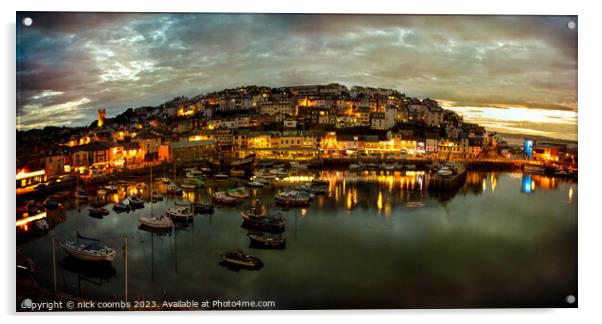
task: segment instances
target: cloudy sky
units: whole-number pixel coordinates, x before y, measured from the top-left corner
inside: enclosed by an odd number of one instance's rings
[[[276,86],[338,82],[348,86],[359,85],[394,88],[412,96],[432,98],[493,130],[528,133],[571,139],[576,138],[577,108],[577,28],[568,29],[568,23],[577,17],[552,16],[406,16],[382,15],[154,14],[22,13],[17,16],[17,95],[18,129],[27,129],[53,125],[86,125],[95,120],[97,108],[106,108],[109,118],[129,107],[159,104],[178,95],[192,96],[210,91],[250,84]],[[25,27],[19,23],[22,17],[33,17],[33,26]]]

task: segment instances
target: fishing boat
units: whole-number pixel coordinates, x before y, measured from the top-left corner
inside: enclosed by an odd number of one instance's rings
[[[109,215],[109,211],[107,209],[103,208],[90,208],[89,211],[89,216],[97,218],[101,218],[104,216]]]
[[[282,233],[285,229],[286,219],[282,218],[281,215],[275,215],[264,217],[259,218],[255,217],[251,217],[242,213],[241,212],[241,216],[243,220],[242,226],[248,229],[276,233]]]
[[[194,219],[193,218],[194,214],[185,207],[172,207],[167,210],[166,213],[169,216],[174,220],[186,221]]]
[[[251,247],[267,248],[280,249],[284,249],[286,245],[286,240],[281,234],[261,233],[250,233],[247,235],[250,239]]]
[[[255,206],[247,210],[239,212],[243,218],[243,219],[250,218],[264,218],[267,212],[266,208],[259,202],[257,202]]]
[[[141,199],[135,196],[131,196],[129,199],[129,204],[132,209],[136,209],[143,208],[144,206],[144,201]]]
[[[239,268],[247,268],[254,269],[258,268],[262,266],[261,260],[256,257],[247,255],[240,250],[231,251],[221,254],[222,261],[224,265],[231,266]]]
[[[524,164],[523,168],[524,172],[531,173],[544,174],[545,172],[545,167],[542,165],[540,165],[532,163],[526,163],[528,164]]]
[[[144,227],[161,230],[169,230],[173,227],[173,223],[171,219],[167,213],[163,213],[160,217],[153,217],[153,203],[151,199],[150,210],[151,210],[150,217],[140,217],[139,220],[141,226]],[[151,190],[152,192],[152,167],[151,165],[150,178],[150,182]]]
[[[301,191],[289,191],[285,192],[281,192],[275,195],[275,203],[281,205],[289,207],[308,207],[311,202],[311,196]]]
[[[194,202],[193,204],[193,208],[195,213],[206,214],[211,214],[214,212],[214,208],[213,204],[209,203],[198,202]]]
[[[105,245],[103,245],[97,242],[94,242],[87,244],[80,243],[72,241],[60,241],[59,244],[65,252],[72,257],[82,261],[97,262],[109,262],[113,261],[116,255],[116,250]]]
[[[237,188],[231,188],[226,190],[226,194],[231,197],[233,197],[241,200],[249,198],[250,196],[249,192],[243,187],[239,187]]]
[[[243,201],[239,199],[228,195],[225,192],[221,191],[219,192],[215,192],[212,196],[212,201],[216,203],[222,205],[235,205]]]

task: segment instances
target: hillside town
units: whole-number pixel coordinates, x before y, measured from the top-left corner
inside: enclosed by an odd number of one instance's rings
[[[17,132],[17,188],[29,187],[76,172],[84,178],[93,178],[125,170],[131,170],[165,164],[183,164],[218,156],[230,156],[241,158],[252,155],[258,160],[307,161],[376,159],[402,161],[463,160],[524,158],[524,152],[506,146],[496,133],[490,133],[480,125],[465,122],[459,114],[441,107],[436,100],[412,98],[396,90],[355,86],[350,88],[334,83],[325,85],[310,85],[273,88],[261,86],[246,86],[209,93],[191,98],[179,97],[155,107],[130,108],[115,117],[108,117],[105,109],[98,109],[98,118],[87,127],[48,127],[41,129]],[[562,145],[547,143],[535,143],[532,159],[549,161],[576,163],[577,153]]]

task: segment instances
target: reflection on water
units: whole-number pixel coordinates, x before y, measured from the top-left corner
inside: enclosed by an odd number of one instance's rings
[[[443,199],[427,193],[428,175],[423,172],[362,172],[324,171],[318,174],[304,176],[297,181],[292,178],[265,188],[249,189],[251,198],[238,207],[216,208],[214,215],[197,215],[192,223],[180,226],[171,233],[155,233],[139,229],[138,217],[150,215],[149,189],[128,186],[106,197],[95,197],[78,211],[67,203],[64,209],[49,212],[47,218],[58,239],[74,239],[76,228],[85,236],[98,238],[118,250],[118,256],[108,268],[89,268],[65,259],[65,253],[57,251],[59,290],[102,300],[124,295],[124,264],[122,252],[124,237],[128,238],[129,295],[150,299],[171,298],[275,300],[278,308],[356,308],[539,306],[546,307],[563,307],[566,294],[576,294],[577,184],[571,181],[518,173],[469,172],[465,185],[452,196]],[[283,217],[287,217],[286,250],[250,250],[246,229],[241,228],[240,210],[250,207],[254,198],[261,198],[271,212],[281,211],[274,205],[273,194],[314,178],[330,180],[328,194],[316,196],[311,208],[282,210]],[[52,263],[50,249],[50,234],[29,237],[17,246],[26,254],[33,257],[38,270],[34,277],[43,286],[52,288]],[[219,254],[225,250],[239,248],[262,259],[265,267],[255,272],[231,272],[219,266]],[[205,188],[194,191],[185,191],[183,197],[168,196],[153,205],[153,214],[174,206],[177,200],[208,201],[211,193],[238,184],[208,181]],[[112,204],[123,199],[128,195],[137,195],[146,201],[145,208],[119,214],[112,211]],[[101,220],[87,216],[89,206],[103,206],[112,212]],[[159,182],[152,184],[155,190],[166,192],[166,186]],[[18,228],[21,237],[25,231]]]

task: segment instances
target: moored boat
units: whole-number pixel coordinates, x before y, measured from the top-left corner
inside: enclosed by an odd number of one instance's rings
[[[259,202],[257,202],[256,206],[244,211],[239,212],[243,218],[243,219],[248,218],[264,218],[267,213],[267,211],[265,207]]]
[[[225,192],[221,191],[219,192],[215,192],[212,196],[212,201],[218,204],[225,205],[235,205],[241,202],[243,200],[227,195]]]
[[[129,199],[129,204],[132,209],[136,209],[143,208],[144,206],[144,201],[141,199],[135,196],[131,196]]]
[[[275,215],[264,217],[259,218],[255,217],[251,217],[242,213],[241,214],[243,221],[242,226],[248,229],[254,230],[263,231],[274,233],[282,233],[285,229],[286,219],[282,218],[281,215]]]
[[[213,204],[209,203],[198,202],[194,202],[193,204],[193,208],[195,213],[206,214],[211,214],[214,212],[214,208]]]
[[[247,255],[240,250],[234,251],[229,251],[222,254],[221,256],[223,264],[227,266],[231,266],[239,268],[246,268],[253,269],[258,268],[262,266],[261,260],[256,257]]]
[[[130,211],[130,208],[128,199],[125,199],[113,205],[113,209],[118,212]]]
[[[281,234],[261,233],[250,233],[247,235],[250,239],[251,247],[268,248],[281,249],[285,248],[286,244],[286,240]]]
[[[300,191],[288,191],[286,192],[281,192],[275,195],[275,203],[281,205],[289,207],[305,207],[309,206],[312,200],[310,194]]]
[[[167,177],[162,177],[158,179],[162,182],[162,183],[167,184],[171,183],[171,179]]]
[[[72,241],[60,241],[59,244],[61,246],[65,253],[75,258],[83,261],[96,262],[109,262],[113,261],[116,255],[116,250],[109,247],[105,245],[101,245],[100,243],[94,242],[88,244],[84,244]]]
[[[158,217],[145,217],[141,217],[140,216],[139,221],[141,225],[146,227],[155,229],[168,230],[172,228],[173,227],[173,223],[169,216],[165,213]]]
[[[173,219],[176,220],[186,221],[194,219],[193,218],[194,214],[185,207],[172,207],[167,210],[166,213],[168,215]]]
[[[226,194],[231,197],[233,197],[241,200],[249,198],[250,196],[249,192],[243,187],[240,187],[236,188],[226,189]]]

